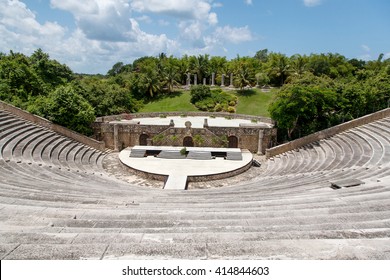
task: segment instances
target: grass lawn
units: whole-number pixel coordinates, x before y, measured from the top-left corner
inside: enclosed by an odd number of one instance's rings
[[[274,89],[269,92],[262,92],[258,89],[246,90],[248,91],[238,92],[234,93],[238,96],[238,103],[236,107],[237,113],[240,114],[256,115],[257,116],[269,117],[270,115],[268,111],[268,107],[272,100],[275,93]]]
[[[194,105],[190,103],[190,91],[184,91],[182,92],[174,92],[170,95],[164,96],[154,101],[147,103],[139,112],[164,112],[181,111],[185,112],[194,111],[199,111]]]
[[[238,96],[238,103],[236,107],[238,114],[244,114],[260,116],[269,117],[268,107],[272,100],[275,91],[273,89],[271,92],[265,93],[258,89],[251,89],[253,90],[242,91],[244,92],[234,91],[228,91]],[[147,103],[139,112],[165,112],[180,111],[184,112],[195,111],[199,111],[194,105],[190,103],[190,91],[183,91],[181,92],[175,92],[170,95],[166,95],[154,101]]]

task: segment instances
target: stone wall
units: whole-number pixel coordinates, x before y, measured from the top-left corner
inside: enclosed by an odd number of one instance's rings
[[[98,150],[105,151],[105,143],[88,137],[78,133],[59,125],[55,124],[44,118],[35,115],[6,103],[0,101],[0,109],[5,110],[19,117],[38,125],[49,129],[55,132],[67,137]]]
[[[136,118],[153,118],[158,117],[181,116],[203,116],[208,117],[212,116],[216,117],[220,117],[236,119],[255,120],[258,122],[261,122],[274,125],[274,121],[272,119],[264,117],[248,115],[238,114],[234,114],[223,112],[154,112],[152,113],[139,113],[127,114],[115,115],[100,117],[96,118],[96,122],[107,122],[123,120],[130,120]]]
[[[383,110],[361,117],[339,125],[323,130],[295,140],[272,148],[266,150],[266,157],[268,158],[299,148],[303,146],[320,140],[325,139],[347,130],[370,123],[390,116],[390,108],[388,108]]]
[[[140,145],[140,136],[143,134],[147,135],[148,141],[148,145],[165,146],[183,146],[183,141],[186,136],[192,137],[194,142],[194,146],[217,147],[227,147],[227,137],[232,136],[236,136],[238,140],[238,148],[247,149],[253,153],[260,152],[264,154],[266,149],[271,147],[276,141],[277,130],[273,128],[251,125],[247,127],[218,127],[196,128],[190,128],[172,127],[168,125],[142,125],[123,122],[97,122],[93,124],[96,140],[104,141],[107,147],[116,150],[120,150],[126,147],[131,146]],[[260,147],[262,151],[259,151],[259,142],[261,143]]]

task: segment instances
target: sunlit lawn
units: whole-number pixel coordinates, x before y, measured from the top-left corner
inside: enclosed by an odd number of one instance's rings
[[[159,99],[152,102],[147,103],[139,112],[164,112],[181,111],[185,112],[194,111],[198,111],[194,105],[190,103],[190,95],[189,91],[185,91],[181,92],[175,92],[170,95],[167,95]]]
[[[231,91],[231,93],[236,94],[239,98],[237,107],[236,108],[238,114],[242,114],[255,115],[260,116],[269,117],[268,107],[272,100],[274,94],[274,90],[270,91],[272,92],[264,93],[257,89],[254,89],[242,92],[238,91]],[[179,111],[184,112],[195,111],[199,111],[194,105],[190,103],[190,95],[189,91],[184,91],[180,92],[175,92],[169,95],[164,96],[157,100],[147,103],[139,112],[166,112]]]
[[[275,91],[273,90],[270,92],[261,92],[261,90],[255,89],[236,93],[239,99],[238,104],[236,108],[237,113],[240,114],[256,115],[259,116],[269,117],[268,107],[272,100]]]

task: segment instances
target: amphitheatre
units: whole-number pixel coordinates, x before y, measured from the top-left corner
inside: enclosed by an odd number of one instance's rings
[[[213,128],[212,119],[199,125],[181,124],[175,119],[172,125],[170,116],[163,118],[168,123],[156,126],[139,122],[130,117],[97,120],[94,139],[88,138],[0,101],[0,259],[105,259],[354,259],[390,259],[390,108],[272,148],[273,130],[271,123],[251,122],[242,125],[242,121],[235,127]],[[159,148],[150,145],[153,140],[173,141],[178,141],[179,146],[199,134],[205,142],[214,136],[216,145],[224,133],[231,150],[219,150],[211,144],[207,153],[220,163],[229,161],[229,155],[239,149],[251,155],[246,167],[232,177],[227,176],[189,182],[185,190],[164,189],[164,181],[148,177],[149,171],[135,171],[123,165],[119,159],[120,152],[126,151],[128,159],[131,147],[139,150],[143,161],[148,151],[153,154]],[[178,148],[168,148],[168,155],[179,152]],[[190,159],[180,159],[185,166]],[[258,166],[252,166],[252,155],[255,162]]]

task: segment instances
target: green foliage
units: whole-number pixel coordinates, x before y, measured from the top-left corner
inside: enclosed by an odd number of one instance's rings
[[[203,145],[205,140],[201,135],[198,134],[194,136],[193,139],[194,143],[198,146],[202,146]]]
[[[193,86],[191,90],[191,101],[197,108],[203,111],[217,111],[215,112],[225,111],[227,112],[228,110],[232,111],[232,109],[229,109],[229,106],[235,110],[233,106],[235,106],[237,102],[237,98],[235,95],[225,92],[223,92],[220,88],[211,90],[210,92],[210,88],[206,86],[201,85],[199,86]],[[194,100],[197,100],[194,104]]]
[[[80,95],[70,86],[60,86],[56,90],[49,94],[47,101],[46,117],[53,122],[61,125],[66,126],[71,129],[84,134],[90,134],[91,130],[90,125],[95,119],[94,111],[91,105]]]
[[[186,147],[184,147],[180,150],[180,154],[182,155],[186,155],[187,151]]]
[[[190,95],[191,93],[191,98],[190,102],[194,104],[198,103],[197,102],[208,98],[211,97],[211,91],[209,86],[201,85],[195,85],[197,86],[192,86],[191,88]]]
[[[270,52],[266,49],[258,51],[254,57],[237,57],[228,61],[225,57],[204,55],[176,58],[162,53],[156,57],[141,57],[131,64],[115,63],[106,75],[75,75],[68,67],[51,58],[39,48],[30,57],[18,53],[0,54],[0,99],[39,115],[50,118],[68,127],[88,134],[87,124],[93,114],[100,116],[136,112],[140,110],[145,112],[166,111],[226,111],[265,116],[271,116],[277,120],[280,130],[278,134],[290,139],[388,107],[390,102],[390,62],[382,53],[376,60],[366,61],[355,59],[347,60],[344,56],[335,53],[287,56],[283,54]],[[220,84],[222,74],[226,74],[225,85],[230,74],[234,76],[234,85],[243,91],[224,92],[219,88],[211,90],[208,86],[193,86],[190,92],[178,92],[177,87],[186,84],[187,74],[197,74],[199,84],[205,78],[210,81],[212,72],[216,74],[216,84]],[[86,111],[80,113],[80,119],[86,121],[79,124],[62,110],[60,106],[70,106],[62,102],[68,98],[71,102],[70,113],[76,99]],[[269,84],[274,88],[269,92],[262,92],[256,89],[242,90],[257,85]],[[268,111],[266,109],[274,96],[274,100]]]
[[[158,144],[162,142],[163,140],[164,142],[165,136],[162,134],[158,134],[154,136],[153,136],[152,140],[154,144]]]

